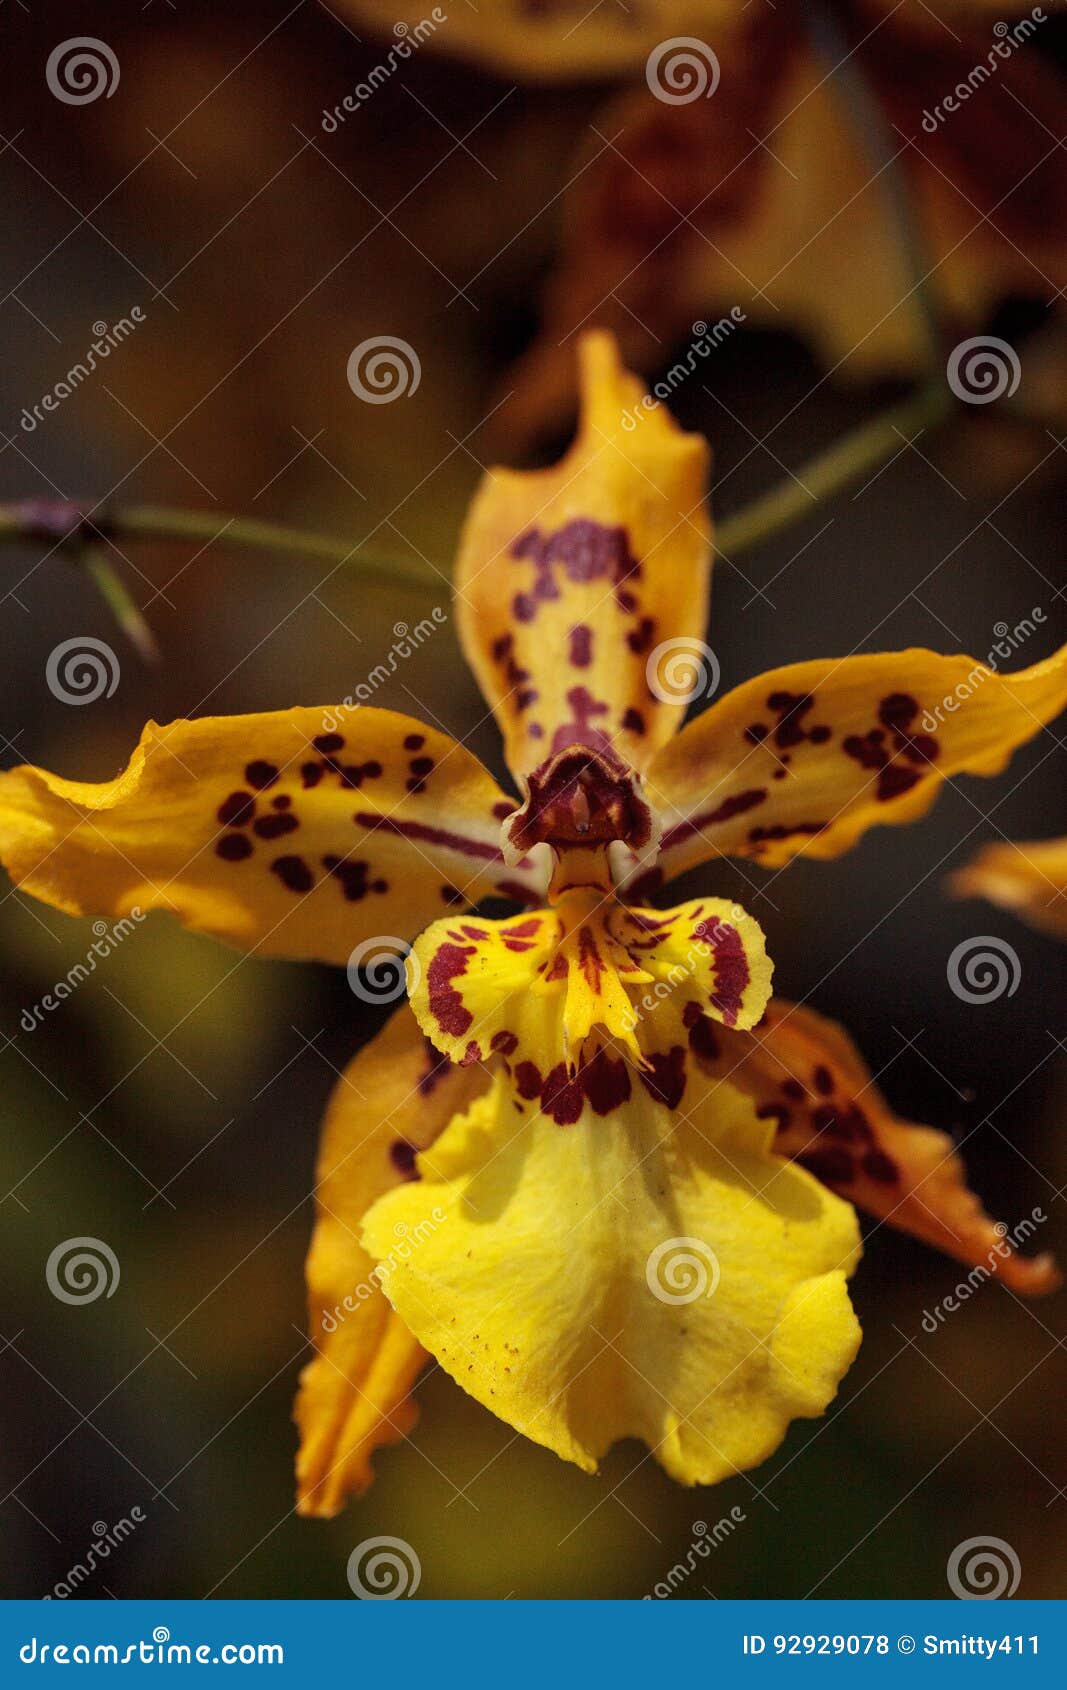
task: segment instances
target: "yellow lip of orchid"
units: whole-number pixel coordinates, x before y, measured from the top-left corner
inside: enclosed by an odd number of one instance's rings
[[[411,1428],[410,1386],[430,1353],[476,1398],[533,1438],[589,1470],[617,1437],[639,1435],[676,1479],[707,1483],[766,1457],[795,1416],[822,1413],[857,1350],[858,1330],[844,1284],[859,1255],[853,1202],[1032,1293],[1057,1282],[1051,1261],[1015,1256],[980,1209],[944,1136],[894,1119],[841,1030],[769,998],[771,968],[757,922],[712,897],[658,910],[642,901],[671,875],[725,853],[774,867],[799,854],[836,857],[872,826],[917,818],[954,773],[992,774],[1067,703],[1067,651],[1011,676],[925,651],[801,662],[741,685],[683,729],[688,692],[670,684],[672,653],[702,657],[711,557],[704,442],[683,433],[622,368],[610,337],[592,333],[581,342],[583,424],[563,461],[540,473],[488,472],[465,525],[454,583],[462,646],[500,724],[519,802],[458,743],[414,718],[372,708],[309,709],[149,726],[126,771],[97,786],[26,766],[0,776],[0,855],[22,889],[74,914],[168,909],[187,925],[252,951],[345,962],[372,943],[409,944],[410,999],[342,1079],[328,1117],[319,1172],[320,1215],[308,1267],[314,1358],[300,1382],[300,1509],[327,1515],[370,1481],[372,1451]],[[705,1286],[692,1297],[658,1269],[680,1248],[703,1264]],[[470,912],[482,899],[504,895],[529,907],[503,922]],[[939,711],[963,674],[969,682],[962,708]]]

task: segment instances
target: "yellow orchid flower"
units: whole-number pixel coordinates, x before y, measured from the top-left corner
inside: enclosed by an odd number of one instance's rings
[[[956,896],[964,898],[981,897],[1015,914],[1035,927],[1061,938],[1067,938],[1067,837],[1037,841],[993,843],[982,847],[968,863],[950,877],[949,886]]]
[[[149,726],[126,771],[98,786],[24,766],[0,777],[0,855],[23,890],[75,914],[168,909],[190,927],[256,952],[345,963],[379,935],[415,943],[408,962],[410,999],[344,1074],[327,1114],[308,1273],[314,1356],[298,1396],[300,1509],[327,1516],[370,1481],[373,1450],[410,1430],[413,1381],[431,1354],[468,1392],[521,1432],[589,1471],[615,1440],[636,1434],[680,1481],[710,1483],[766,1458],[794,1418],[824,1411],[860,1342],[845,1283],[860,1253],[855,1203],[1032,1293],[1057,1282],[1052,1261],[1013,1256],[977,1203],[945,1136],[894,1119],[841,1030],[782,1003],[769,1004],[771,968],[759,926],[738,907],[707,896],[664,910],[645,902],[668,876],[726,853],[774,866],[801,854],[836,857],[872,826],[919,817],[951,774],[992,774],[1067,703],[1067,651],[1010,677],[993,673],[928,734],[922,718],[975,665],[922,650],[793,664],[740,686],[682,729],[691,673],[703,662],[711,552],[705,497],[708,450],[645,396],[604,333],[581,342],[582,423],[573,447],[554,469],[487,474],[462,535],[454,592],[463,647],[497,718],[521,798],[509,797],[470,753],[444,733],[390,710],[344,705]],[[492,894],[529,906],[502,922],[467,912]]]

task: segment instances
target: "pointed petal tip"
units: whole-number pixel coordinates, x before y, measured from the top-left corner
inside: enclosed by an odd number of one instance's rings
[[[1048,1295],[1060,1289],[1063,1283],[1063,1274],[1053,1252],[1044,1252],[1036,1257],[1028,1257],[1012,1254],[1000,1259],[993,1269],[994,1277],[1000,1280],[1008,1290],[1027,1297],[1040,1297]]]

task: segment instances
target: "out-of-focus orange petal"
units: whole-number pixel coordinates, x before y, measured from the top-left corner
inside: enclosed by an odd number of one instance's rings
[[[876,1086],[862,1058],[841,1026],[782,999],[773,999],[759,1028],[741,1033],[699,1022],[690,1033],[701,1068],[751,1095],[762,1118],[776,1122],[775,1152],[795,1158],[841,1195],[885,1223],[913,1235],[1025,1295],[1038,1295],[1055,1290],[1062,1280],[1052,1256],[1020,1257],[1007,1227],[993,1222],[967,1185],[965,1168],[949,1134],[896,1118]],[[1020,1242],[1035,1230],[1031,1221]]]
[[[994,843],[984,846],[969,863],[950,877],[949,884],[954,895],[965,898],[981,897],[1010,911],[1034,926],[1062,938],[1067,938],[1067,838],[1015,843]]]
[[[515,773],[526,775],[567,746],[616,749],[629,765],[639,769],[679,724],[687,700],[660,679],[663,662],[702,661],[710,563],[710,531],[705,499],[708,453],[702,438],[681,432],[665,407],[649,397],[623,368],[610,336],[590,333],[580,343],[582,418],[578,437],[565,457],[550,470],[526,473],[497,469],[488,472],[472,505],[462,537],[456,573],[457,615],[465,652],[504,733],[507,759]]]
[[[735,307],[750,326],[799,330],[839,381],[912,375],[929,354],[920,293],[894,226],[886,166],[866,143],[835,76],[780,9],[728,43],[707,37],[720,51],[722,75],[714,96],[672,106],[638,86],[618,95],[600,115],[577,160],[565,203],[562,253],[547,288],[540,336],[509,375],[498,423],[503,438],[514,446],[559,423],[574,406],[569,340],[581,323],[616,332],[628,364],[651,376],[712,328],[728,339]],[[1064,79],[1025,42],[1000,59],[1005,43],[991,29],[938,23],[917,0],[905,6],[854,8],[851,58],[882,107],[885,151],[914,206],[928,291],[961,338],[981,328],[998,302],[1012,293],[1050,302],[1067,286],[1067,159],[1061,146]],[[987,80],[968,80],[977,64]]]
[[[1027,669],[1003,675],[965,656],[946,657],[923,649],[803,662],[766,673],[736,688],[689,725],[649,764],[644,790],[663,827],[657,875],[669,877],[715,854],[743,855],[775,867],[801,854],[827,859],[847,851],[871,825],[908,823],[926,812],[945,778],[960,773],[995,775],[1003,770],[1013,753],[1067,706],[1067,645],[1050,658]]]
[[[298,1509],[303,1515],[334,1516],[352,1494],[361,1494],[372,1481],[371,1457],[375,1450],[408,1434],[418,1415],[408,1393],[428,1357],[382,1293],[391,1258],[376,1264],[359,1243],[364,1214],[378,1198],[415,1175],[415,1156],[430,1146],[455,1113],[463,1112],[490,1082],[485,1071],[452,1066],[427,1045],[406,1003],[349,1065],[333,1093],[326,1116],[318,1170],[318,1216],[307,1264],[310,1335],[317,1354],[303,1371],[294,1412],[302,1440],[297,1462]],[[392,1242],[392,1259],[398,1262],[419,1244],[398,1232]]]
[[[340,0],[340,9],[392,40],[395,53],[395,32],[408,41],[480,64],[520,82],[545,82],[614,77],[641,70],[650,52],[669,37],[702,35],[709,41],[742,9],[742,0],[645,0],[622,7],[587,4],[589,0],[552,0],[547,4],[518,0],[483,0],[475,7],[430,7],[425,0]],[[426,28],[436,12],[448,13],[437,28]]]

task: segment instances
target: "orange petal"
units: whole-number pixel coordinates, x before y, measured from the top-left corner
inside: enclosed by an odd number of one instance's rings
[[[583,407],[580,431],[571,449],[554,468],[537,472],[489,471],[475,499],[463,533],[456,573],[457,614],[464,650],[504,733],[507,759],[514,772],[526,776],[560,750],[576,745],[617,753],[638,770],[678,726],[707,655],[701,641],[707,613],[710,537],[705,495],[708,455],[703,439],[682,433],[664,406],[651,399],[622,367],[610,336],[585,335],[579,345]]]
[[[1067,705],[1067,645],[1046,662],[1003,676],[965,656],[947,657],[923,650],[803,662],[766,673],[738,687],[689,724],[653,761],[643,776],[647,796],[663,824],[659,871],[669,877],[718,853],[749,857],[774,867],[802,854],[829,860],[849,849],[871,825],[907,823],[926,813],[944,779],[959,773],[994,775],[1002,771],[1013,753]]]
[[[1017,1254],[1008,1228],[993,1223],[967,1185],[964,1165],[948,1134],[898,1119],[891,1111],[844,1029],[804,1008],[774,998],[760,1027],[746,1034],[700,1023],[690,1033],[701,1066],[749,1094],[758,1104],[758,1114],[777,1123],[776,1152],[794,1157],[835,1191],[883,1221],[1000,1280],[1014,1292],[1038,1296],[1056,1289],[1062,1280],[1051,1254],[1025,1258]]]
[[[340,0],[335,9],[347,13],[394,44],[399,32],[426,48],[477,63],[517,81],[557,81],[615,77],[639,69],[654,46],[670,37],[697,33],[730,16],[740,0],[659,0],[651,7],[628,7],[625,11],[588,4],[586,0],[552,0],[547,6],[523,0],[480,0],[478,7],[439,8],[448,15],[435,30],[425,27],[434,14],[423,0]]]
[[[796,327],[839,381],[914,374],[929,353],[919,296],[895,230],[885,172],[862,141],[840,81],[810,50],[784,10],[761,14],[749,33],[703,34],[722,59],[722,75],[714,96],[675,106],[650,97],[645,86],[628,89],[600,112],[573,168],[564,207],[563,250],[547,290],[539,339],[506,378],[507,396],[497,419],[513,448],[561,422],[574,406],[568,342],[580,324],[593,324],[616,332],[628,364],[651,376],[667,353],[694,340],[694,320],[732,332],[729,314],[737,306],[750,326]],[[926,0],[909,0],[875,21],[852,7],[861,36],[851,57],[882,104],[888,144],[910,193],[923,246],[927,288],[960,338],[983,327],[998,302],[1014,292],[1047,302],[1067,285],[1067,159],[1055,143],[1062,130],[1063,78],[1028,45],[997,59],[1005,45],[988,25],[961,35],[960,15],[948,26],[932,20]],[[963,83],[972,93],[946,113],[943,103]],[[989,69],[985,83],[969,80],[975,65]]]
[[[526,867],[506,868],[499,847],[501,818],[515,807],[479,762],[448,736],[409,717],[379,708],[306,709],[148,725],[127,769],[112,782],[77,783],[27,765],[0,775],[0,859],[23,890],[69,913],[117,916],[160,908],[173,912],[186,926],[260,953],[346,963],[358,944],[369,938],[408,940],[450,905],[463,906],[505,888],[521,897],[543,884]]]
[[[372,1452],[407,1435],[418,1415],[408,1393],[428,1357],[389,1304],[382,1290],[390,1263],[376,1263],[358,1243],[365,1213],[377,1199],[414,1176],[415,1154],[429,1147],[454,1115],[466,1110],[490,1081],[484,1070],[453,1067],[428,1046],[406,1004],[348,1066],[332,1095],[326,1116],[317,1177],[318,1216],[307,1264],[310,1333],[317,1357],[303,1370],[294,1412],[302,1440],[297,1465],[299,1513],[323,1517],[337,1514],[351,1494],[361,1494],[372,1481]],[[396,1263],[418,1248],[418,1238],[397,1235],[391,1245]]]
[[[982,848],[968,864],[950,877],[949,885],[954,895],[965,898],[980,897],[1014,913],[1034,926],[1062,938],[1067,938],[1067,838],[1017,843],[993,843]]]

